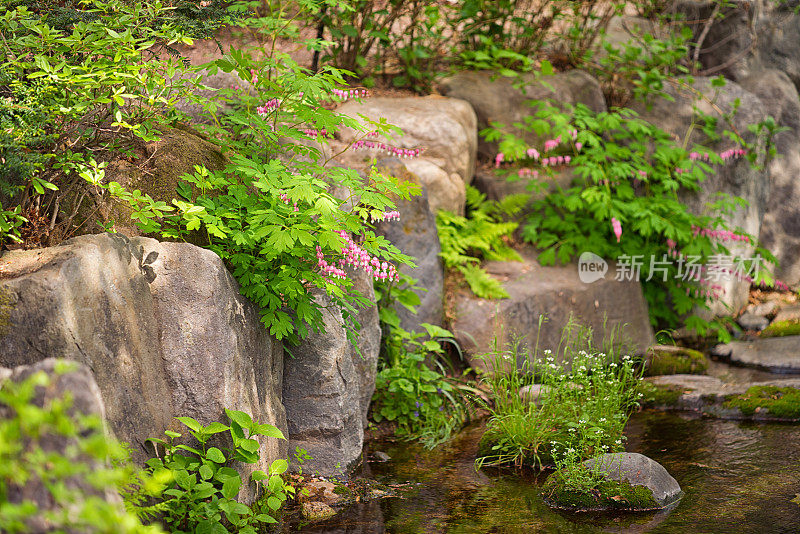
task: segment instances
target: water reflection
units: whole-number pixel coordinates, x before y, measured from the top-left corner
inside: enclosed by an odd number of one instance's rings
[[[386,483],[411,482],[402,496],[353,505],[331,520],[311,526],[303,526],[297,521],[287,526],[286,532],[328,533],[527,533],[531,532],[556,533],[685,533],[689,532],[752,533],[800,532],[800,506],[791,501],[800,490],[800,428],[788,425],[743,423],[692,418],[676,414],[642,413],[632,417],[627,432],[629,449],[649,456],[664,465],[682,486],[686,496],[672,509],[656,513],[625,515],[571,514],[552,511],[544,505],[539,495],[539,484],[545,479],[532,473],[503,470],[474,470],[474,459],[482,429],[477,426],[468,429],[452,442],[433,452],[425,451],[420,447],[401,443],[373,444],[373,450],[383,450],[393,458],[391,462],[369,466],[371,476]]]

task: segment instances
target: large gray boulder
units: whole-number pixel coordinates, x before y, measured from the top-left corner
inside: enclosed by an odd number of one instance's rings
[[[103,394],[109,425],[118,438],[130,443],[138,460],[145,459],[145,440],[151,437],[160,437],[176,415],[192,415],[176,413],[160,347],[159,326],[156,322],[153,299],[141,256],[125,237],[109,234],[76,238],[56,247],[26,251],[8,251],[0,259],[0,290],[6,297],[8,304],[6,334],[0,340],[0,365],[11,367],[32,364],[48,358],[74,360],[89,366]]]
[[[11,366],[34,363],[50,357],[79,361],[91,368],[105,402],[107,422],[117,438],[132,445],[133,459],[141,462],[151,454],[145,440],[162,436],[165,429],[184,431],[173,417],[189,415],[203,424],[226,420],[224,408],[246,411],[261,423],[271,423],[286,433],[285,415],[279,398],[282,385],[282,347],[265,333],[256,308],[239,294],[237,285],[217,255],[189,244],[161,243],[151,239],[130,240],[114,233],[79,237],[47,249],[6,252],[0,259],[0,290],[5,300],[6,335],[0,338],[0,365]],[[262,459],[258,464],[238,466],[245,477],[254,469],[266,470],[273,459],[286,456],[286,442],[270,438],[262,441]],[[239,495],[245,501],[255,496],[250,486]]]
[[[702,144],[719,153],[733,147],[724,135],[719,142],[711,142],[695,124],[695,106],[701,111],[718,118],[717,133],[721,135],[723,131],[729,127],[719,115],[719,110],[729,114],[738,100],[740,104],[732,124],[745,139],[752,140],[752,135],[748,134],[747,126],[761,121],[767,116],[761,99],[732,82],[720,89],[712,87],[712,78],[698,77],[691,86],[668,86],[665,90],[675,100],[655,99],[650,108],[640,104],[634,106],[644,119],[681,139],[690,134],[689,147],[693,143]],[[708,176],[696,192],[684,192],[681,196],[693,213],[710,213],[709,204],[717,200],[716,195],[720,193],[742,198],[748,203],[723,217],[732,229],[739,228],[754,236],[760,236],[762,218],[766,212],[770,186],[768,170],[753,168],[747,158],[741,158],[716,167],[716,173]],[[731,275],[724,275],[718,282],[723,288],[722,296],[710,306],[714,315],[729,315],[747,304],[750,283]],[[754,244],[739,242],[726,244],[733,255],[745,258],[751,257],[754,251]]]
[[[427,188],[423,186],[422,195],[413,197],[409,200],[400,200],[396,202],[400,216],[399,220],[379,222],[376,226],[376,233],[385,237],[397,247],[401,252],[414,258],[416,267],[400,266],[399,271],[417,280],[420,289],[416,291],[421,301],[414,315],[401,305],[396,306],[402,328],[411,331],[422,331],[419,323],[427,323],[442,326],[444,321],[443,312],[444,269],[440,256],[441,249],[436,224],[436,219],[430,208]],[[406,169],[400,161],[394,158],[387,158],[378,162],[378,170],[392,175],[402,180],[419,181],[417,177]]]
[[[312,333],[297,346],[289,349],[285,364],[283,391],[283,401],[286,409],[289,437],[289,446],[292,451],[299,447],[307,451],[311,458],[303,466],[304,471],[325,476],[346,476],[347,472],[359,458],[362,450],[364,430],[361,402],[360,380],[355,362],[356,356],[347,338],[341,311],[332,304],[326,294],[318,291],[315,296],[317,305],[322,306],[324,323],[320,332]]]
[[[464,288],[454,296],[454,319],[452,329],[459,344],[467,354],[473,367],[487,370],[486,362],[475,357],[490,352],[495,345],[502,350],[518,342],[528,347],[531,352],[538,345],[540,357],[544,350],[551,350],[555,356],[562,334],[562,330],[572,317],[582,325],[592,328],[596,345],[615,328],[621,328],[625,343],[632,352],[643,354],[646,348],[654,344],[654,337],[649,321],[647,306],[639,282],[614,280],[614,266],[610,265],[606,275],[591,283],[581,282],[577,264],[543,267],[536,261],[534,251],[528,249],[521,251],[524,262],[488,262],[485,267],[489,274],[502,281],[504,287],[511,297],[503,300],[482,300]],[[519,352],[517,366],[521,365],[523,355]],[[540,316],[546,319],[539,332]],[[618,335],[616,342],[622,342]]]
[[[800,184],[797,179],[800,174],[800,98],[797,90],[786,73],[774,69],[760,71],[741,80],[740,85],[758,97],[763,104],[765,113],[773,117],[778,125],[789,129],[777,134],[774,140],[778,155],[768,164],[771,183],[769,197],[762,223],[760,238],[761,244],[776,256],[779,261],[775,274],[779,280],[790,285],[800,284]]]
[[[463,100],[433,95],[425,97],[409,97],[399,98],[379,97],[366,99],[361,102],[348,101],[336,111],[359,120],[362,114],[372,120],[386,119],[388,123],[400,127],[403,133],[395,138],[380,140],[393,146],[410,149],[424,149],[420,157],[411,163],[414,172],[428,189],[432,209],[446,209],[459,213],[463,212],[465,196],[463,190],[472,181],[476,159],[477,137],[477,121],[472,107]],[[356,168],[364,162],[365,157],[369,160],[386,154],[380,150],[376,149],[345,150],[336,160],[343,165]],[[363,135],[346,127],[338,135],[338,140],[332,144],[336,154],[341,143],[350,143]]]
[[[527,101],[552,99],[558,102],[572,104],[582,103],[595,111],[604,111],[606,106],[603,94],[598,81],[584,71],[573,70],[536,80],[533,76],[526,76],[521,80],[522,88],[515,87],[516,80],[504,77],[498,77],[493,73],[486,71],[462,71],[444,80],[441,84],[442,94],[467,101],[475,111],[478,131],[488,127],[490,122],[498,122],[510,129],[514,123],[523,122],[525,117],[532,116],[538,108],[528,106]],[[478,142],[478,153],[484,160],[493,161],[498,150],[496,142],[488,142],[481,138]],[[523,137],[531,143],[536,143],[542,141],[534,134],[527,134]]]
[[[375,387],[382,334],[376,297],[372,278],[361,270],[350,270],[349,274],[353,282],[353,289],[369,301],[369,305],[358,308],[355,318],[360,327],[356,343],[351,343],[352,357],[359,382],[359,404],[364,429],[368,426],[368,413]]]
[[[285,431],[286,418],[282,403],[283,346],[271,337],[261,323],[257,308],[239,293],[238,285],[217,255],[212,251],[184,243],[161,242],[148,238],[131,239],[133,248],[139,247],[146,267],[152,267],[152,281],[149,286],[153,301],[154,319],[159,328],[159,344],[175,415],[189,415],[205,425],[215,421],[227,422],[224,409],[245,411],[260,423],[269,423]],[[287,456],[286,441],[260,436],[262,461],[244,469],[267,470],[268,460]]]

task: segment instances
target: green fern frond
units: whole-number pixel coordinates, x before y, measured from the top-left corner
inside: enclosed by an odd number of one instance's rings
[[[490,299],[498,299],[509,298],[510,296],[497,279],[493,278],[482,268],[478,265],[473,264],[461,266],[457,269],[463,274],[466,281],[475,295],[481,298]]]

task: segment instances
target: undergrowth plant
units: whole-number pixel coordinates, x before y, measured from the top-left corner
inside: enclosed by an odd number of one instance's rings
[[[443,342],[456,346],[454,338],[450,332],[438,326],[422,323],[425,333],[408,331],[402,327],[396,306],[402,306],[413,313],[421,301],[415,290],[415,280],[402,275],[399,282],[375,284],[383,335],[381,355],[370,417],[376,422],[388,421],[397,425],[395,435],[404,439],[420,441],[426,448],[432,448],[447,440],[469,420],[470,398],[475,391],[466,381],[459,378],[445,352]]]
[[[598,454],[622,450],[624,427],[638,400],[637,384],[642,374],[614,334],[604,338],[601,349],[593,342],[591,330],[570,321],[564,328],[560,344],[555,348],[521,347],[499,348],[483,357],[487,370],[482,381],[489,390],[490,404],[485,405],[491,415],[481,443],[477,465],[526,465],[533,466],[554,465],[566,469]]]
[[[486,196],[470,185],[466,188],[466,216],[461,216],[445,210],[440,210],[437,215],[437,228],[442,251],[440,255],[446,267],[460,272],[471,289],[478,297],[492,299],[510,297],[498,280],[491,277],[480,265],[482,260],[495,261],[521,261],[521,256],[509,245],[513,232],[517,229],[518,223],[509,220],[518,214],[528,201],[528,195],[510,195],[499,201],[488,201]]]
[[[105,160],[117,155],[132,156],[133,147],[156,138],[158,128],[176,118],[174,104],[183,99],[191,99],[197,78],[185,75],[184,63],[164,51],[176,43],[191,43],[190,29],[161,2],[127,2],[120,0],[93,0],[85,2],[67,2],[62,6],[45,9],[39,2],[13,1],[0,16],[4,53],[0,63],[0,207],[0,244],[25,241],[28,245],[53,244],[74,232],[73,222],[84,198],[80,193],[85,186],[79,174],[91,159]]]
[[[287,498],[294,494],[294,488],[286,484],[281,476],[289,468],[285,459],[274,460],[266,473],[256,469],[248,480],[242,480],[241,475],[228,464],[233,461],[253,464],[259,461],[260,442],[255,438],[262,436],[285,440],[282,432],[272,425],[259,423],[242,411],[226,410],[229,426],[215,421],[205,427],[191,417],[177,417],[199,444],[195,447],[175,442],[182,434],[166,430],[166,439],[153,438],[149,440],[164,452],[147,462],[149,477],[169,480],[167,486],[155,495],[155,504],[148,504],[150,495],[142,493],[142,486],[134,482],[126,488],[125,495],[131,509],[144,519],[156,519],[165,524],[172,533],[226,533],[231,532],[256,534],[262,524],[278,523],[276,515]],[[241,488],[253,481],[261,496],[253,508],[237,501]],[[233,447],[215,447],[210,444],[211,439],[220,432],[229,435]]]
[[[138,470],[129,464],[126,448],[105,436],[102,421],[96,416],[89,416],[75,412],[71,395],[39,403],[37,395],[52,385],[52,380],[42,370],[20,381],[5,380],[0,383],[0,503],[0,531],[11,534],[39,531],[56,532],[80,532],[146,534],[160,534],[164,532],[157,526],[143,526],[137,517],[106,498],[106,494],[128,483]],[[74,367],[67,362],[61,362],[54,367],[56,374],[68,373]],[[40,508],[36,501],[19,499],[25,493],[50,504]]]

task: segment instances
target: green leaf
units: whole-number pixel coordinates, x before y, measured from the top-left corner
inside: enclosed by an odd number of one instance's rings
[[[206,453],[206,458],[216,463],[221,464],[225,463],[226,459],[224,455],[221,450],[215,447],[210,447]]]
[[[223,484],[222,491],[223,496],[228,499],[234,499],[238,494],[241,484],[241,480],[238,475],[235,477],[230,477],[225,480]]]
[[[193,431],[198,432],[200,431],[202,427],[199,422],[194,419],[190,417],[176,417],[176,419]]]

